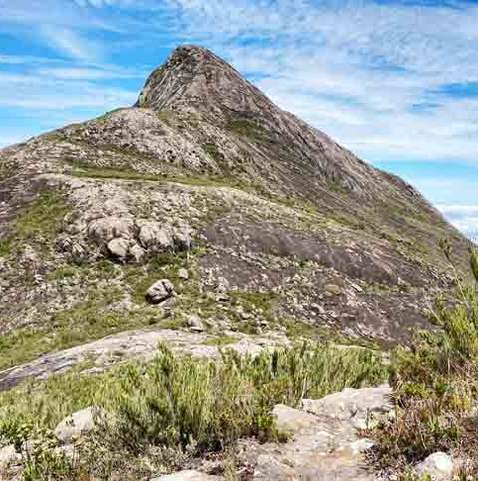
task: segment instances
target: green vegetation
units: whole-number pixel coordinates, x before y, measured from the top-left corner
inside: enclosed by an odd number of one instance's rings
[[[224,155],[221,153],[216,144],[212,143],[207,143],[202,146],[203,149],[214,161],[219,162],[224,161]]]
[[[110,310],[110,306],[123,298],[120,289],[112,289],[110,285],[102,288],[92,288],[85,294],[85,299],[68,308],[53,314],[50,320],[41,327],[30,327],[17,329],[7,333],[0,337],[0,370],[29,361],[43,354],[64,349],[119,332],[130,329],[147,326],[159,322],[161,318],[157,311],[152,308],[136,312]]]
[[[207,340],[204,344],[205,345],[220,346],[224,346],[228,345],[233,344],[239,341],[239,338],[233,336],[225,335],[220,335],[222,336],[213,337]]]
[[[178,467],[190,458],[209,452],[225,451],[241,437],[252,436],[261,440],[284,439],[276,430],[271,412],[274,404],[283,403],[294,406],[304,397],[317,398],[348,386],[359,387],[382,382],[387,374],[379,356],[367,350],[341,350],[327,345],[299,346],[264,352],[255,358],[239,356],[233,352],[224,352],[221,361],[176,356],[162,346],[156,358],[150,363],[131,362],[94,377],[73,373],[52,378],[39,385],[29,384],[0,395],[0,435],[5,443],[17,442],[18,449],[22,451],[20,439],[39,439],[39,456],[30,458],[32,477],[23,476],[25,481],[56,480],[111,479],[112,470],[120,472],[123,479],[142,479],[155,471]],[[98,420],[97,430],[85,442],[80,460],[65,466],[66,458],[50,460],[54,447],[50,429],[65,416],[74,411],[90,405],[100,406],[111,415]]]
[[[64,217],[70,212],[70,208],[59,190],[45,190],[21,210],[11,224],[10,230],[6,237],[0,240],[0,256],[8,255],[24,246],[26,242],[40,248],[43,251],[50,246],[55,238],[61,231]]]
[[[203,249],[196,248],[188,252],[173,252],[157,254],[151,257],[147,263],[143,265],[131,265],[124,267],[124,275],[126,281],[132,289],[133,298],[135,302],[141,305],[146,303],[145,296],[146,290],[156,281],[161,278],[167,278],[172,281],[180,294],[189,294],[194,296],[195,292],[191,292],[195,286],[195,258],[203,254]],[[185,267],[191,274],[190,282],[184,284],[181,290],[182,281],[178,276],[178,270]]]
[[[420,333],[411,348],[402,347],[396,350],[394,357],[392,382],[394,387],[397,404],[396,418],[381,425],[371,433],[380,442],[375,461],[382,467],[390,468],[403,472],[405,480],[408,466],[437,451],[451,452],[465,460],[458,479],[478,479],[478,459],[476,455],[478,447],[477,427],[478,367],[478,260],[476,251],[472,251],[471,264],[477,282],[470,284],[457,278],[457,295],[455,299],[442,299],[437,304],[432,316],[438,330]],[[450,251],[445,249],[446,256],[450,259]]]
[[[240,136],[245,137],[253,141],[263,141],[267,139],[268,133],[266,129],[254,121],[249,120],[245,119],[239,119],[237,120],[232,120],[227,124],[226,128],[232,132]]]

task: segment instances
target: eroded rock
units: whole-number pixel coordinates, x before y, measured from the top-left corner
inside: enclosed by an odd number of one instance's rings
[[[146,299],[153,304],[158,304],[174,296],[175,295],[174,286],[169,279],[163,279],[156,282],[147,290],[146,295]]]
[[[436,452],[429,456],[415,467],[415,470],[418,475],[423,477],[426,476],[430,476],[432,481],[451,481],[454,469],[454,462],[451,456],[443,452]]]
[[[70,444],[89,432],[93,430],[97,417],[101,415],[101,410],[96,407],[89,407],[76,412],[67,417],[56,426],[54,433],[61,442],[65,444]]]
[[[91,222],[88,227],[88,235],[96,241],[101,243],[106,244],[115,238],[119,238],[130,239],[134,233],[134,224],[132,220],[128,218],[123,218],[111,216],[97,219]]]

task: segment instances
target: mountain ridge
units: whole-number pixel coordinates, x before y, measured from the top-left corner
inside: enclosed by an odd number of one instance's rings
[[[467,242],[414,188],[397,177],[373,168],[318,130],[277,106],[229,65],[203,47],[185,46],[176,49],[166,63],[150,75],[135,106],[116,110],[86,122],[65,127],[0,151],[1,194],[0,236],[3,276],[3,318],[0,328],[6,333],[31,326],[49,333],[59,316],[68,330],[72,328],[62,312],[85,321],[71,281],[88,300],[96,282],[104,287],[98,298],[108,297],[108,282],[112,283],[119,300],[96,307],[102,312],[120,314],[122,326],[130,328],[128,317],[139,311],[161,323],[170,313],[182,327],[186,311],[204,303],[209,306],[199,314],[210,322],[212,330],[219,329],[222,322],[234,329],[311,329],[318,333],[322,329],[389,342],[408,337],[410,328],[428,326],[424,312],[436,296],[450,284],[448,261],[439,252],[438,243],[446,237],[464,273]],[[175,308],[151,311],[141,290],[163,271],[157,268],[157,256],[179,255],[191,249],[190,238],[201,252],[194,257],[195,281],[178,281],[187,290],[179,294]],[[233,304],[211,303],[208,296],[222,297],[217,287],[224,284],[227,300],[245,292],[252,318],[242,318]],[[40,226],[30,214],[52,209],[51,196],[64,205],[59,219],[42,218]],[[27,289],[19,284],[20,277],[36,275]],[[101,269],[105,261],[114,274],[112,282]],[[71,271],[72,279],[57,278],[59,269]],[[65,301],[62,297],[63,282],[69,293]],[[110,333],[106,325],[101,333]]]

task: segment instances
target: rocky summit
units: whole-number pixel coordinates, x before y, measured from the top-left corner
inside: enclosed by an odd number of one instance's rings
[[[356,430],[368,427],[355,406],[368,406],[378,395],[376,410],[390,412],[387,386],[332,395],[330,391],[383,382],[385,377],[367,348],[409,341],[412,329],[429,327],[427,311],[436,297],[453,285],[448,260],[465,273],[468,243],[414,188],[399,178],[371,167],[320,131],[280,108],[214,53],[195,45],[176,48],[165,64],[150,75],[134,106],[121,108],[85,123],[73,124],[0,151],[0,388],[9,418],[20,399],[8,393],[29,380],[39,381],[74,369],[92,377],[73,388],[71,378],[37,389],[28,402],[36,420],[52,399],[62,398],[40,418],[51,428],[66,414],[70,415],[51,436],[71,454],[72,423],[92,430],[94,413],[109,409],[111,398],[124,402],[114,420],[128,413],[128,421],[107,432],[119,447],[119,439],[127,447],[107,466],[122,473],[125,452],[143,455],[160,479],[228,479],[226,461],[219,470],[189,461],[187,455],[215,451],[227,441],[253,434],[240,455],[240,479],[278,480],[283,479],[377,479],[361,472],[361,454],[374,443],[358,437]],[[231,412],[256,401],[250,389],[262,400],[264,386],[279,427],[294,434],[278,447],[266,422],[270,415],[259,403],[241,413],[232,433],[225,439],[230,413],[209,429],[205,408],[219,395],[214,388],[225,383],[236,403]],[[224,346],[248,360],[263,355],[262,367],[271,363],[275,376],[283,368],[286,381],[270,385],[270,374],[263,379],[246,363],[239,369],[226,357],[224,378],[216,367],[202,380],[208,365],[189,359],[221,359]],[[33,446],[34,429],[15,431],[12,419],[0,432],[10,440],[0,453],[0,465],[20,463],[18,446]],[[198,406],[204,411],[190,415],[191,424],[165,428],[156,413],[183,394],[195,399],[176,406],[182,414]],[[107,374],[127,363],[152,359],[159,343],[170,350],[143,374],[154,381],[140,383],[133,368],[115,378],[125,383],[118,387]],[[290,347],[303,340],[332,341],[333,351],[318,349],[312,357],[303,350],[272,359],[267,357],[268,349]],[[279,390],[296,379],[296,363],[307,373],[299,389]],[[157,446],[173,446],[182,458],[158,458]],[[168,433],[187,432],[177,438],[152,433],[158,422]],[[198,393],[209,382],[215,394],[202,401]],[[210,411],[226,410],[228,400],[221,399]],[[167,391],[170,402],[150,401]],[[129,395],[141,388],[142,395],[126,403]],[[334,408],[355,405],[339,416]],[[173,352],[186,356],[184,361],[173,361]],[[202,386],[192,394],[188,387],[195,382]],[[84,478],[77,479],[127,479],[106,476]],[[182,474],[171,474],[175,467],[186,469]],[[183,418],[171,413],[172,424]],[[235,379],[246,391],[231,386]],[[99,470],[98,458],[89,464]],[[304,398],[327,396],[321,401]],[[199,428],[192,421],[205,420]],[[342,447],[331,452],[331,444]]]

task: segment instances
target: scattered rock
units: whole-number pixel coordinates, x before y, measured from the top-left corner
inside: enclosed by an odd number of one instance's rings
[[[218,481],[224,478],[220,477],[206,474],[199,471],[193,470],[184,470],[168,475],[161,476],[153,479],[150,481]]]
[[[138,263],[142,261],[146,253],[144,249],[142,247],[135,243],[130,247],[129,252],[133,260]]]
[[[187,324],[191,331],[196,332],[203,332],[204,330],[204,326],[201,320],[198,316],[193,314],[194,315],[190,315],[187,319]]]
[[[110,254],[114,257],[120,260],[124,260],[127,258],[129,251],[129,241],[125,239],[121,238],[115,238],[108,243],[107,248]]]
[[[17,453],[13,445],[7,445],[7,446],[0,448],[0,468],[8,467],[8,466],[19,463],[21,460],[21,454]]]
[[[175,295],[174,286],[170,280],[166,279],[163,279],[156,282],[147,290],[146,297],[152,304],[158,304],[174,296]]]
[[[432,481],[447,481],[452,479],[454,468],[454,463],[452,457],[445,453],[441,452],[437,452],[429,456],[415,467],[415,470],[418,475],[423,477],[427,475],[431,477]]]
[[[279,404],[274,407],[273,414],[276,419],[276,426],[279,431],[287,433],[294,433],[303,429],[308,428],[317,424],[317,417],[314,415],[307,412],[289,407],[285,405]]]
[[[192,246],[192,229],[188,226],[183,226],[174,230],[173,236],[174,244],[178,249],[182,251],[187,251],[191,250]]]
[[[228,280],[226,278],[222,277],[218,277],[216,283],[215,288],[216,292],[220,293],[224,293],[226,292],[230,289],[230,285]]]
[[[83,435],[91,431],[94,427],[96,418],[99,416],[100,412],[99,408],[95,407],[89,407],[76,412],[67,417],[57,425],[54,431],[55,434],[60,441],[65,444],[70,444]]]
[[[189,274],[188,270],[184,268],[180,268],[178,271],[178,277],[183,280],[188,280],[189,278]]]
[[[342,288],[339,286],[335,284],[328,284],[324,286],[325,291],[330,295],[341,295],[342,293]]]

